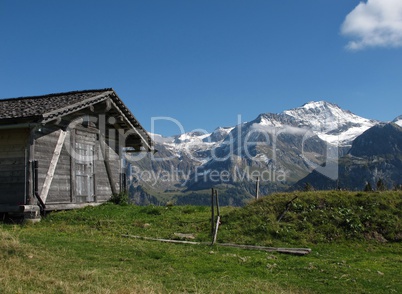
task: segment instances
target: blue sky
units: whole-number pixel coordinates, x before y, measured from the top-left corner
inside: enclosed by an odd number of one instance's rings
[[[277,112],[296,107],[313,100],[327,100],[364,117],[382,120],[391,120],[402,113],[402,0],[371,0],[361,2],[352,0],[280,0],[204,0],[62,1],[21,1],[0,0],[0,98],[6,98],[87,89],[113,87],[144,127],[150,132],[152,117],[171,117],[180,122],[186,132],[200,128],[210,131],[219,126],[229,126],[237,124],[237,115],[241,114],[243,121],[252,120],[262,112]],[[179,133],[180,129],[170,121],[157,120],[153,131],[167,135]]]

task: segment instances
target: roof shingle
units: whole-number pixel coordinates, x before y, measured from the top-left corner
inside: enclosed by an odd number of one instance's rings
[[[38,96],[25,97],[5,99],[0,100],[0,120],[5,119],[12,119],[36,117],[41,117],[43,114],[55,111],[73,104],[79,103],[85,100],[99,95],[105,92],[112,91],[114,89],[101,89],[99,90],[94,90],[78,91]]]

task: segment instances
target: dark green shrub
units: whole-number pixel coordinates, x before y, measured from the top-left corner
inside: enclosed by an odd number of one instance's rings
[[[147,206],[141,209],[141,212],[149,215],[161,215],[162,213],[162,209],[164,209],[166,208],[158,207],[151,205],[152,206]]]
[[[129,197],[127,192],[119,192],[121,193],[113,194],[109,201],[110,202],[111,202],[118,205],[128,205],[129,203]]]

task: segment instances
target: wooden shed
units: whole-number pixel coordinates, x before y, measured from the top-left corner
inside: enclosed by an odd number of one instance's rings
[[[113,89],[102,89],[62,93],[40,96],[6,99],[0,100],[0,212],[15,213],[23,213],[26,218],[39,218],[39,211],[70,209],[99,204],[109,200],[113,193],[118,193],[125,189],[125,179],[122,166],[122,156],[124,152],[147,152],[153,150],[151,138],[118,96]]]

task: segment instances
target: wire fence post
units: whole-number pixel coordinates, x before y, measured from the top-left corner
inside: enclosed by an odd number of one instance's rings
[[[214,188],[211,188],[211,236],[213,239],[215,229],[214,222],[215,217],[214,214]]]
[[[217,210],[217,218],[214,232],[213,237],[212,244],[213,246],[216,242],[218,230],[220,223],[220,210],[219,205],[218,192],[219,191],[215,190],[215,198]]]
[[[259,197],[259,177],[257,177],[256,182],[256,194],[255,199],[257,200]]]

